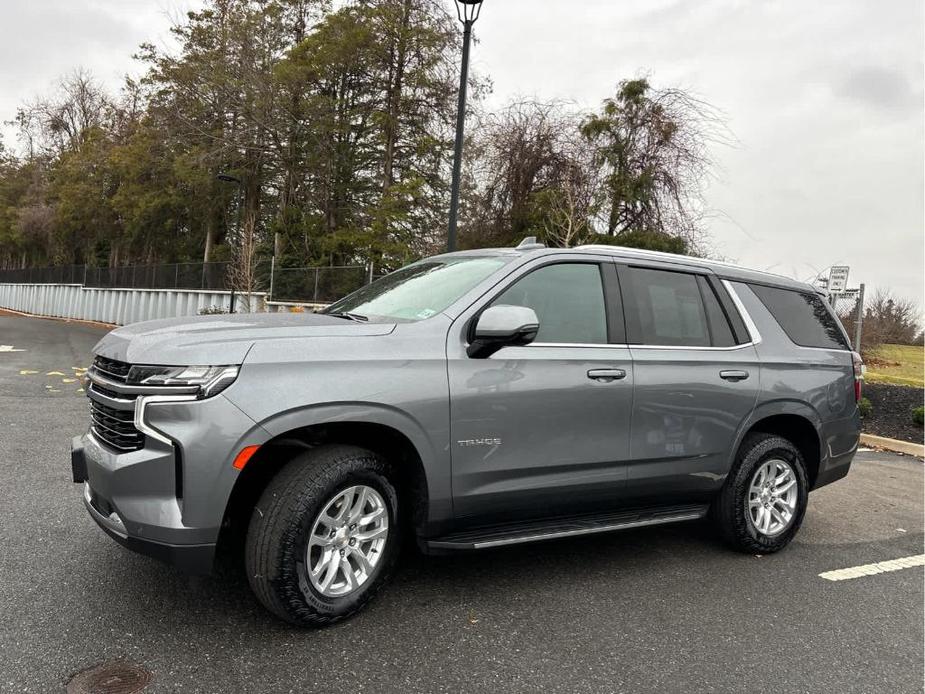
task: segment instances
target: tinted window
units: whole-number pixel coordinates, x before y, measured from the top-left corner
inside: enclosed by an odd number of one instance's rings
[[[629,296],[625,308],[632,341],[652,345],[683,346],[710,346],[710,339],[708,323],[696,276],[684,273],[629,267],[623,276],[629,284],[627,288]]]
[[[703,276],[697,278],[703,299],[713,345],[719,347],[728,347],[737,344],[727,317],[712,286]]]
[[[493,301],[493,305],[503,304],[525,306],[533,309],[537,314],[540,326],[535,342],[574,343],[607,343],[607,328],[602,280],[598,265],[582,263],[563,263],[544,267],[532,272],[519,280]]]
[[[847,345],[839,325],[821,297],[817,295],[795,291],[758,285],[748,285],[774,317],[791,340],[799,346],[838,349],[848,349]]]

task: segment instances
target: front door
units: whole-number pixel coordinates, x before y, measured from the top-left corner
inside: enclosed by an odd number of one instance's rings
[[[607,259],[578,255],[572,260],[541,260],[520,269],[503,286],[459,319],[450,334],[448,346],[454,510],[457,517],[478,523],[588,512],[618,505],[626,476],[634,375],[630,352],[626,345],[615,265]],[[528,346],[503,348],[487,358],[469,358],[466,354],[466,328],[484,307],[500,304],[528,306],[536,312],[540,326],[536,340]]]

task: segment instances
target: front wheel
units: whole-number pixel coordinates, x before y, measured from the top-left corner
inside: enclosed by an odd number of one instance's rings
[[[734,465],[714,507],[714,515],[724,538],[732,547],[740,551],[761,554],[772,553],[784,548],[793,538],[801,526],[808,500],[808,481],[804,462],[799,452],[791,442],[779,436],[761,433],[747,435],[741,446]]]
[[[323,626],[339,621],[355,613],[371,600],[390,575],[398,551],[397,495],[388,478],[386,462],[372,452],[350,446],[325,446],[302,454],[287,464],[270,483],[253,511],[247,534],[245,559],[250,585],[261,603],[279,617],[300,626]]]

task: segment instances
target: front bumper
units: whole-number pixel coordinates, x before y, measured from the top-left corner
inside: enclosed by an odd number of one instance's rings
[[[166,561],[190,573],[209,573],[227,504],[238,475],[231,463],[235,454],[243,445],[263,443],[269,436],[226,399],[220,395],[201,401],[152,403],[145,410],[146,423],[161,436],[147,436],[143,448],[131,451],[116,451],[90,431],[72,440],[71,465],[74,482],[84,483],[84,503],[93,520],[116,541],[132,550]]]
[[[74,483],[83,483],[83,502],[90,516],[111,538],[128,549],[166,562],[189,574],[207,574],[211,571],[216,546],[215,542],[192,544],[185,543],[177,544],[130,535],[125,522],[110,500],[104,498],[92,488],[89,479],[89,468],[95,464],[88,461],[85,439],[93,439],[91,434],[81,437],[76,437],[72,440],[71,461]]]

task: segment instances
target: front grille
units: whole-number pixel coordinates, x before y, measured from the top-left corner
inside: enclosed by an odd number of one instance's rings
[[[92,391],[113,399],[118,399],[130,401],[134,400],[138,397],[136,394],[120,393],[95,383],[90,383],[90,390]]]
[[[90,400],[91,428],[96,437],[106,444],[120,451],[132,451],[141,449],[144,445],[144,435],[134,427],[134,410],[121,410],[109,407],[98,402]]]
[[[119,383],[126,383],[131,364],[106,358],[98,355],[94,360],[93,365],[93,369],[107,379]]]

